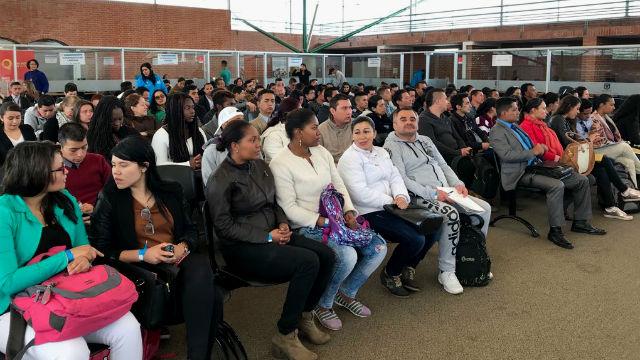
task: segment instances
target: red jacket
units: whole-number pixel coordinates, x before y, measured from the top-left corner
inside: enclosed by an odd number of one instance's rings
[[[536,119],[526,114],[524,119],[520,126],[527,134],[531,139],[534,145],[540,143],[545,145],[549,148],[543,155],[543,160],[550,161],[556,161],[556,156],[558,156],[558,161],[563,154],[563,148],[555,132],[547,126],[547,125],[544,121]]]

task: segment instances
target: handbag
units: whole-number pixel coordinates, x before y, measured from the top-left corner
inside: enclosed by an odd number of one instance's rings
[[[319,202],[319,212],[321,216],[327,218],[329,222],[329,226],[322,229],[323,235],[322,243],[327,244],[330,238],[330,240],[339,245],[343,245],[361,248],[367,246],[373,238],[374,232],[370,229],[369,224],[361,215],[356,218],[358,226],[354,229],[349,228],[346,224],[343,213],[344,198],[330,182],[321,194]]]
[[[421,235],[429,235],[437,232],[443,222],[443,216],[432,211],[423,206],[416,204],[411,204],[405,209],[400,209],[394,204],[387,204],[383,206],[384,210],[403,220],[418,231]]]
[[[575,140],[576,134],[572,132],[566,132],[566,137],[571,140],[565,149],[560,161],[561,164],[570,166],[578,173],[585,176],[590,174],[595,163],[595,157],[593,148],[593,144],[590,139],[579,140]]]
[[[574,172],[573,168],[567,165],[563,165],[557,162],[548,161],[544,161],[544,162],[531,165],[526,168],[526,172],[531,174],[544,176],[553,178],[561,180],[566,178],[570,176]]]
[[[182,311],[178,300],[176,279],[178,278],[179,267],[171,264],[161,264],[153,265],[145,263],[141,263],[131,264],[118,261],[113,261],[112,266],[133,281],[140,298],[132,307],[131,311],[140,323],[143,329],[156,329],[161,326],[176,324],[182,322]]]

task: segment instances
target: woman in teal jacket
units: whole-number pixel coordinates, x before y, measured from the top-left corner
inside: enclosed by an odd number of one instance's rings
[[[48,142],[23,142],[15,147],[8,155],[5,164],[4,193],[0,197],[0,352],[5,354],[9,335],[10,316],[8,309],[12,295],[38,284],[66,269],[70,275],[90,270],[93,259],[102,254],[89,245],[78,202],[64,189],[67,172],[58,146]],[[121,318],[97,331],[75,339],[32,346],[25,354],[25,359],[89,359],[88,342],[104,343],[112,348],[111,359],[142,359],[142,345],[139,324],[130,312]],[[51,248],[63,245],[67,249],[32,265],[27,264],[33,257],[48,252]],[[25,336],[25,344],[34,338],[34,330],[28,326]]]
[[[150,63],[143,63],[140,67],[140,74],[136,76],[135,80],[135,84],[136,88],[143,87],[147,88],[149,91],[149,97],[148,101],[151,103],[153,94],[157,90],[162,90],[167,95],[167,89],[164,83],[162,78],[154,73],[152,67]]]

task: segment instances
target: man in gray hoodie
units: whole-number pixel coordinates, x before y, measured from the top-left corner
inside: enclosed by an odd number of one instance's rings
[[[475,212],[453,202],[449,196],[453,192],[446,192],[437,188],[453,187],[455,192],[467,197],[468,192],[464,184],[446,162],[432,141],[428,137],[418,134],[417,114],[411,109],[401,109],[393,113],[393,131],[389,134],[384,144],[384,148],[389,152],[392,162],[398,169],[409,192],[419,197],[418,201],[434,211],[443,215],[445,219],[438,234],[439,248],[439,267],[440,273],[437,279],[447,292],[454,294],[462,293],[463,289],[455,274],[455,255],[458,242],[460,225],[459,212],[480,215],[484,221],[482,232],[487,235],[490,218],[491,206],[483,200],[468,196],[484,210],[480,212]]]

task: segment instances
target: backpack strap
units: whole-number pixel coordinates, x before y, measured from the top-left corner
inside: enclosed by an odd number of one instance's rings
[[[17,310],[12,306],[10,306],[10,323],[9,334],[6,352],[6,360],[20,360],[29,348],[34,345],[35,338],[30,341],[27,345],[24,345],[25,335],[27,327],[27,322]]]

